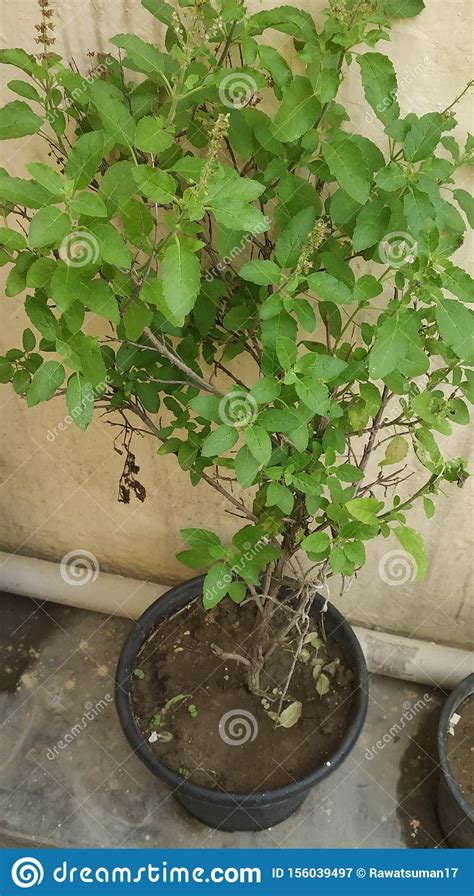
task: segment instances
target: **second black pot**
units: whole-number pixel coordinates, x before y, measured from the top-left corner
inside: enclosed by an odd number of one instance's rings
[[[191,782],[159,761],[138,728],[134,717],[131,699],[132,677],[139,651],[161,621],[177,612],[201,594],[204,576],[199,576],[170,590],[151,605],[135,624],[126,641],[119,660],[116,676],[116,706],[123,729],[134,750],[147,767],[171,788],[176,799],[194,816],[211,827],[229,831],[258,831],[278,824],[295,812],[303,802],[314,785],[330,774],[345,760],[357,741],[364,723],[368,704],[368,674],[362,650],[350,625],[336,608],[328,604],[324,617],[326,636],[337,643],[342,650],[346,663],[355,672],[353,702],[345,736],[334,753],[324,765],[316,766],[312,772],[297,782],[265,792],[235,793],[203,787]],[[316,618],[326,602],[324,597],[318,595],[313,604],[312,615]]]
[[[437,799],[437,811],[440,824],[450,846],[454,848],[474,848],[474,810],[463,795],[454,776],[448,757],[448,748],[449,728],[451,716],[455,713],[466,699],[474,694],[474,673],[465,678],[451,693],[444,706],[439,720],[437,737],[438,755],[440,767],[440,775]]]

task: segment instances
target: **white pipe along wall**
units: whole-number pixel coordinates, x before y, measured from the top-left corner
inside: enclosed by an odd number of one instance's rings
[[[23,595],[39,601],[51,601],[107,614],[136,619],[155,600],[168,590],[168,586],[101,572],[92,565],[88,568],[83,565],[75,570],[72,563],[64,564],[0,552],[0,592]],[[355,626],[355,631],[365,656],[369,671],[393,677],[450,690],[474,670],[474,653],[462,649]]]

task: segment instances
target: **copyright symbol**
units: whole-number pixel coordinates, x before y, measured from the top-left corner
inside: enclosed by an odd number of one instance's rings
[[[364,878],[366,875],[366,871],[364,868],[360,867],[356,870],[356,876],[359,878]]]

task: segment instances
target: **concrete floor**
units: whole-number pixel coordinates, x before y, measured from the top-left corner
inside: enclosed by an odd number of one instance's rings
[[[434,754],[434,735],[442,694],[380,676],[372,676],[369,713],[362,737],[343,766],[313,790],[298,814],[268,832],[233,834],[213,831],[188,816],[164,787],[132,753],[119,726],[113,702],[113,680],[117,657],[131,623],[125,620],[10,595],[0,595],[1,630],[0,641],[0,698],[2,723],[0,730],[0,846],[57,847],[261,847],[391,847],[422,848],[444,845],[432,803],[438,778]],[[397,723],[397,733],[387,733]]]

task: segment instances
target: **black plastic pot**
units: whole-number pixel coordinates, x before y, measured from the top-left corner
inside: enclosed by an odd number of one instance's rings
[[[135,624],[126,641],[119,660],[116,676],[116,706],[123,729],[134,750],[147,767],[170,787],[178,801],[194,816],[211,827],[229,831],[256,831],[274,826],[293,814],[303,802],[314,785],[326,777],[344,761],[356,743],[364,723],[368,701],[368,675],[363,653],[354,632],[343,616],[329,603],[324,618],[326,635],[337,642],[343,652],[347,665],[355,671],[353,707],[345,736],[326,764],[317,767],[297,783],[264,792],[234,793],[206,788],[193,783],[161,763],[148,746],[135,722],[131,701],[132,673],[137,664],[136,659],[142,646],[162,620],[178,611],[202,593],[203,576],[199,576],[170,590],[151,605]],[[316,618],[326,600],[318,595],[314,602],[312,613]]]
[[[437,741],[440,770],[440,776],[437,799],[437,809],[439,822],[449,844],[453,848],[474,848],[474,810],[464,797],[453,774],[448,757],[449,722],[453,713],[457,712],[464,700],[474,694],[474,673],[464,679],[451,693],[443,708],[438,725]]]

